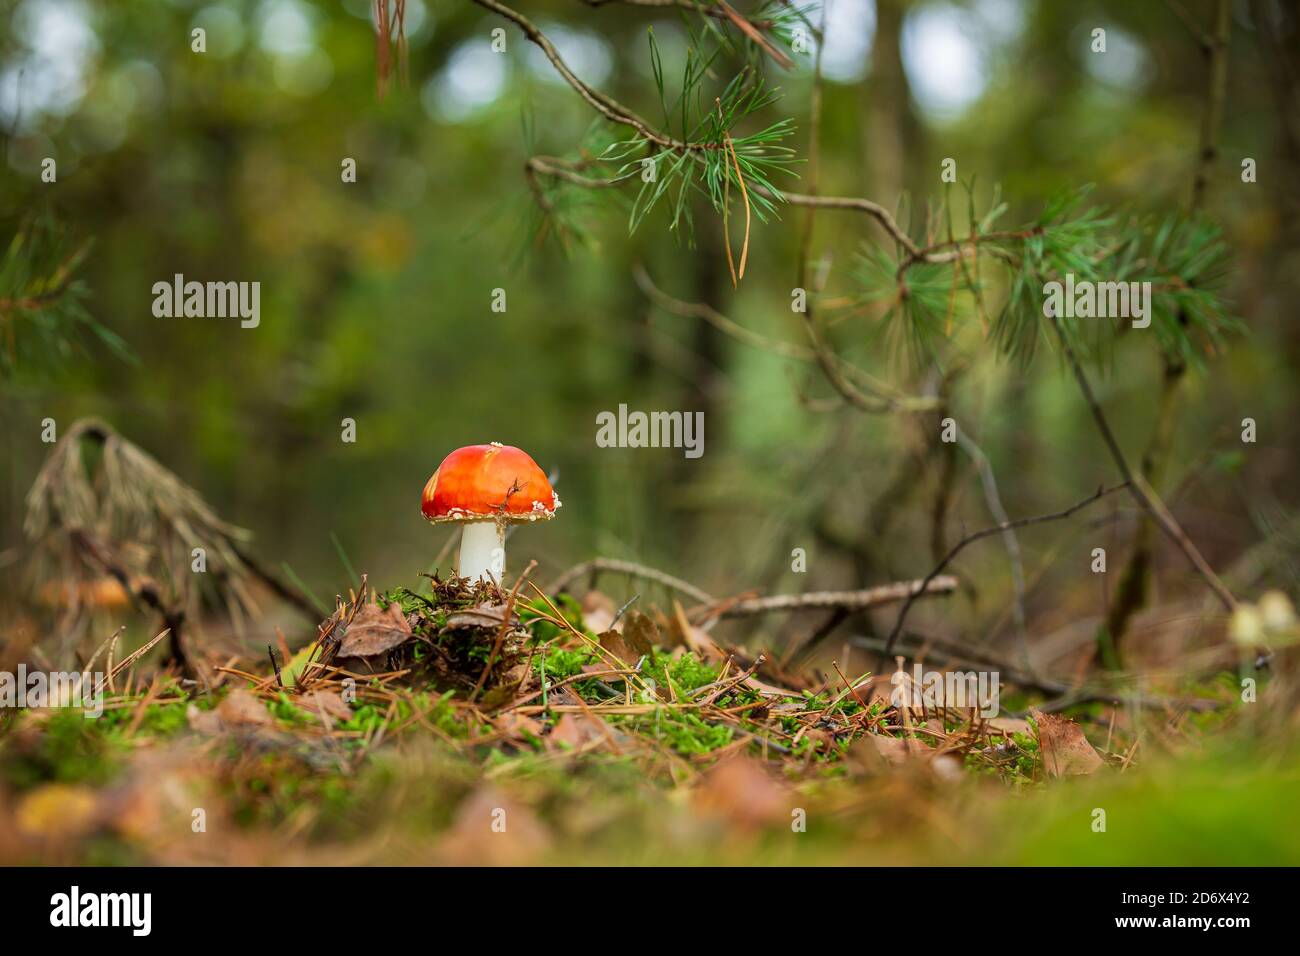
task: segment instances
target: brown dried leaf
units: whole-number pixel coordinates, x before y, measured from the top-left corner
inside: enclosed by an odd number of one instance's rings
[[[557,744],[562,744],[577,748],[597,739],[605,739],[607,735],[605,723],[597,717],[583,714],[565,713],[555,725],[547,739]]]
[[[639,655],[652,655],[654,648],[659,645],[661,640],[659,629],[653,620],[645,614],[636,610],[630,610],[625,616],[623,626],[623,635],[629,646]]]
[[[622,633],[614,630],[610,630],[600,634],[598,638],[600,645],[608,651],[629,669],[635,668],[641,656]],[[608,670],[608,666],[602,669]]]
[[[780,822],[788,822],[791,818],[792,802],[788,789],[771,776],[757,759],[746,756],[736,756],[724,760],[707,772],[702,783],[694,790],[694,802],[698,809],[707,815],[719,816],[741,829],[752,829]]]
[[[1038,728],[1039,745],[1045,770],[1052,777],[1090,774],[1104,765],[1104,761],[1087,739],[1079,725],[1065,717],[1033,711],[1033,716]]]
[[[527,806],[517,803],[488,785],[470,795],[458,807],[453,824],[439,844],[439,854],[442,861],[452,865],[472,866],[517,866],[532,862],[550,846],[550,839],[544,826]]]
[[[518,739],[523,739],[526,735],[540,740],[544,733],[544,728],[538,721],[526,715],[522,715],[515,711],[509,711],[499,716],[494,722],[496,729],[509,736]]]
[[[411,635],[411,628],[396,602],[382,610],[377,603],[372,602],[361,606],[345,631],[338,652],[338,657],[372,657],[388,651],[406,641]]]
[[[214,712],[224,727],[231,728],[238,726],[271,726],[274,722],[273,718],[259,699],[245,689],[234,689],[218,705]]]
[[[897,738],[889,736],[872,734],[866,738],[875,748],[877,753],[889,764],[895,766],[901,766],[920,756],[928,755],[931,749],[918,739],[908,738]]]
[[[215,711],[201,711],[195,704],[189,703],[186,710],[187,721],[190,728],[198,733],[211,736],[222,732],[223,726],[221,719]]]
[[[481,605],[456,612],[448,616],[446,627],[454,629],[459,628],[485,628],[498,629],[505,620],[506,610],[506,603],[487,605]],[[517,618],[512,614],[512,624],[517,623]]]

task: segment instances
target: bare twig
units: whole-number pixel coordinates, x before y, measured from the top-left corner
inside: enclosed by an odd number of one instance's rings
[[[824,591],[751,598],[730,602],[720,601],[709,607],[693,609],[692,617],[737,617],[785,611],[832,608],[863,610],[908,599],[909,603],[923,593],[928,596],[951,593],[957,586],[957,579],[949,576],[939,577],[932,575],[926,579],[891,583],[854,591]]]
[[[1017,537],[1011,528],[1006,528],[1003,536],[1011,567],[1014,594],[1013,617],[1025,667],[1032,672],[1033,666],[1029,650],[1026,619],[1024,610],[1025,590],[1023,561]],[[984,491],[986,502],[993,518],[1000,523],[1009,525],[1010,519],[1003,506],[991,464],[982,449],[961,429],[957,428],[957,444],[965,451],[975,464]]]
[[[471,0],[476,4],[516,24],[530,41],[538,46],[564,80],[594,109],[609,121],[632,128],[649,141],[663,148],[678,151],[696,148],[689,144],[660,132],[634,112],[615,100],[590,86],[576,76],[562,58],[552,43],[536,25],[521,13],[495,0]]]
[[[1143,475],[1130,467],[1097,400],[1085,373],[1073,349],[1068,342],[1057,318],[1052,315],[1050,324],[1055,331],[1065,356],[1106,445],[1132,495],[1161,528],[1175,543],[1205,580],[1228,611],[1235,610],[1236,600],[1163,504]]]
[[[640,578],[658,583],[670,589],[680,592],[702,604],[711,604],[715,602],[714,598],[688,582],[682,580],[659,570],[633,562],[614,559],[596,558],[570,568],[553,581],[546,590],[548,594],[555,594],[563,590],[571,583],[589,573],[612,572]]]
[[[968,545],[980,539],[1012,529],[1066,518],[1103,497],[1129,485],[1128,481],[1110,488],[1100,488],[1093,494],[1062,511],[1001,523],[966,536],[954,545],[922,582],[922,587],[908,596],[900,611],[890,635],[884,646],[884,654],[891,654],[903,626],[907,614],[920,591],[925,589],[954,558]]]

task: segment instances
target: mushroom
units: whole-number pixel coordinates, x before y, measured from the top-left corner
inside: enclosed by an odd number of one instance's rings
[[[422,515],[433,523],[456,522],[463,524],[457,571],[462,578],[500,583],[505,571],[505,524],[551,519],[561,504],[544,472],[528,454],[517,448],[494,442],[460,448],[447,456],[425,485],[422,497]]]

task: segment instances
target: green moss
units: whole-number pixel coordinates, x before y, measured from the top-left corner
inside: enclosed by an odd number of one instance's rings
[[[97,721],[86,719],[80,711],[62,710],[53,712],[39,729],[28,726],[21,729],[34,732],[19,739],[9,738],[0,744],[0,773],[11,786],[21,790],[47,782],[104,784],[119,770],[123,750],[94,726]]]

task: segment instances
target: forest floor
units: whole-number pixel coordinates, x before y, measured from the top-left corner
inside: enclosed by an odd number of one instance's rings
[[[524,584],[511,592],[434,580],[422,595],[402,587],[376,594],[363,583],[320,625],[317,641],[293,655],[283,646],[260,661],[203,661],[188,677],[134,654],[113,664],[115,639],[96,659],[107,673],[102,716],[89,720],[79,709],[5,710],[0,724],[0,863],[87,864],[695,864],[1295,864],[1300,861],[1300,830],[1290,825],[1300,788],[1300,768],[1278,708],[1245,701],[1237,674],[1144,690],[1145,698],[1069,703],[1004,686],[997,717],[982,717],[974,707],[893,706],[889,677],[790,667],[770,656],[721,645],[679,608],[617,608],[599,592],[554,598]],[[1278,694],[1265,675],[1259,695]]]

